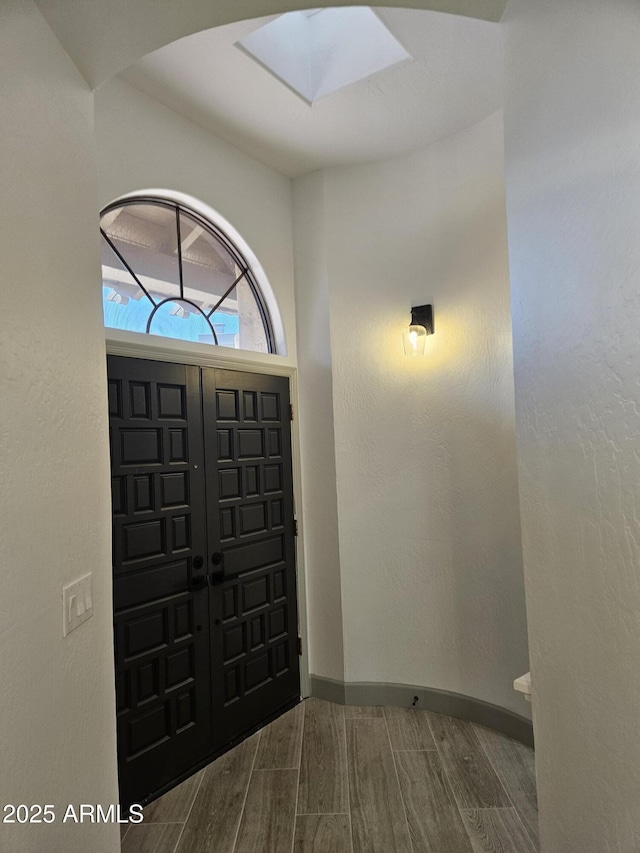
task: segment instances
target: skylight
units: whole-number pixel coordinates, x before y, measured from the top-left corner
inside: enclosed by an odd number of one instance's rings
[[[411,58],[404,48],[369,7],[341,7],[313,9],[284,14],[240,40],[236,44],[267,70],[311,104],[320,98],[329,95],[394,65]]]

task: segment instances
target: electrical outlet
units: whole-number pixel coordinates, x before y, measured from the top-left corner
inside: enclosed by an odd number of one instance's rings
[[[63,637],[67,635],[85,621],[92,616],[93,611],[92,588],[92,574],[88,574],[63,587]]]

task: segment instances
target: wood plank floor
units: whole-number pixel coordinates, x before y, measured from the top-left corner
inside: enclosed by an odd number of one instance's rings
[[[495,853],[536,853],[539,849],[533,751],[514,741],[478,726],[454,718],[411,709],[360,706],[350,708],[310,698],[146,808],[143,823],[123,829],[121,853]]]

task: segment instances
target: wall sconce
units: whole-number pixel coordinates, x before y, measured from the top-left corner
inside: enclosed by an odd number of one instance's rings
[[[404,354],[413,356],[424,355],[425,351],[426,336],[434,333],[433,309],[432,305],[424,305],[411,308],[411,325],[403,331]]]

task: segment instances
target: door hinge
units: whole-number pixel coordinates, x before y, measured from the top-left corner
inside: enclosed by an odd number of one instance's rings
[[[297,537],[298,535],[298,524],[297,519],[294,518],[293,522],[294,530],[294,536]]]
[[[302,657],[302,638],[298,636],[297,641],[297,645],[298,655]]]
[[[290,404],[290,420],[293,421],[294,419],[294,408],[292,404]]]

